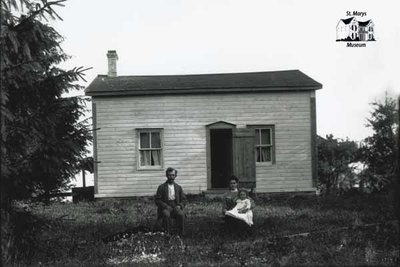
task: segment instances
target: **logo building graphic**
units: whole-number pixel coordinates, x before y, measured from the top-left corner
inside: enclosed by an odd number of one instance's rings
[[[363,22],[358,20],[354,17],[343,19],[339,20],[338,25],[337,23],[336,30],[337,34],[336,37],[336,41],[375,41],[374,28],[374,24],[372,20],[368,20]]]

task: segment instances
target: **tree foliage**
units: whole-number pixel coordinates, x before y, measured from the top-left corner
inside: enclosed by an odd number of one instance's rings
[[[368,137],[363,140],[363,145],[360,150],[361,154],[360,158],[365,165],[365,168],[361,175],[362,181],[364,186],[368,187],[373,191],[378,191],[386,189],[392,185],[395,178],[397,152],[396,137],[398,134],[398,111],[396,107],[396,100],[390,97],[386,94],[383,102],[376,101],[371,104],[373,109],[368,120],[367,126],[372,128],[373,132],[372,136]]]
[[[355,176],[353,163],[357,162],[357,152],[358,148],[356,143],[347,139],[345,140],[336,138],[332,135],[327,135],[326,138],[318,137],[318,169],[319,185],[324,194],[337,194],[344,190],[349,189],[355,184]]]
[[[35,195],[47,194],[66,187],[71,179],[78,171],[79,163],[86,153],[86,146],[91,137],[88,127],[87,121],[79,121],[86,110],[84,101],[78,97],[63,97],[64,94],[74,90],[82,90],[81,86],[76,83],[83,78],[84,71],[82,67],[69,70],[64,70],[57,66],[68,58],[60,46],[63,38],[57,31],[45,22],[49,19],[61,19],[52,7],[63,6],[64,0],[53,1],[17,0],[1,0],[1,47],[0,68],[2,81],[1,88],[1,146],[2,150],[1,171],[2,183],[1,190],[3,201],[8,202],[13,199],[23,199],[30,198]]]

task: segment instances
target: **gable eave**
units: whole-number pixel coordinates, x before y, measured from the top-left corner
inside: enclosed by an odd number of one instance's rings
[[[259,72],[243,73],[200,74],[181,75],[129,76],[110,77],[103,75],[98,75],[85,90],[85,94],[90,96],[133,95],[160,95],[183,94],[204,94],[229,93],[279,91],[290,91],[313,90],[321,89],[322,85],[305,74],[298,70],[290,70],[286,71]]]
[[[346,24],[341,20],[340,19],[336,27],[337,28],[340,26],[346,26]]]
[[[266,87],[258,88],[201,88],[179,89],[174,89],[142,90],[134,90],[112,91],[86,92],[85,94],[89,96],[139,96],[162,95],[181,95],[204,94],[219,94],[242,93],[246,93],[269,92],[278,92],[301,91],[312,91],[322,89],[322,84],[317,86],[295,87],[284,87],[264,88]]]
[[[226,126],[236,127],[236,124],[230,123],[231,122],[221,121],[223,120],[219,121],[205,125],[207,127],[211,127],[217,125],[228,125]]]

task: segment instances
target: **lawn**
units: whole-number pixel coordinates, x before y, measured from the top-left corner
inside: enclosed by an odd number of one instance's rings
[[[254,226],[250,232],[232,235],[224,231],[220,213],[222,209],[218,200],[207,200],[199,197],[191,199],[186,207],[187,219],[185,237],[168,236],[161,232],[147,231],[153,227],[156,216],[156,209],[152,200],[146,199],[124,200],[103,200],[89,203],[83,202],[77,204],[56,202],[49,205],[33,205],[31,211],[40,225],[34,233],[35,246],[24,252],[29,260],[26,264],[54,266],[103,266],[107,265],[134,266],[275,266],[283,265],[324,266],[345,266],[366,265],[395,266],[399,261],[398,225],[390,200],[386,195],[353,196],[325,198],[319,197],[295,197],[275,199],[256,198],[257,205],[254,210]]]

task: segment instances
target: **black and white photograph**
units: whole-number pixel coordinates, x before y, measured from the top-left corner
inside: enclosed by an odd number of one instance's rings
[[[400,41],[399,5],[396,0],[379,1],[209,0],[1,0],[0,60],[1,147],[1,238],[2,266],[399,266],[400,175],[399,171]]]

